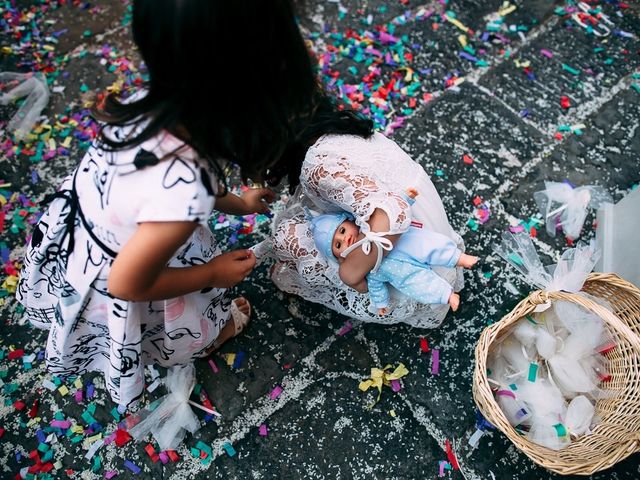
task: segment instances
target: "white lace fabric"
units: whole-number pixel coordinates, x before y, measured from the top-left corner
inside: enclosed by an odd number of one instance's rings
[[[324,213],[346,211],[353,214],[359,227],[365,232],[369,231],[368,220],[376,208],[382,209],[389,217],[391,233],[401,233],[407,230],[412,220],[422,221],[426,227],[447,235],[463,248],[462,240],[450,227],[440,199],[424,170],[393,142],[379,133],[368,139],[347,135],[324,135],[308,151],[302,167],[301,184],[283,211],[276,216],[274,223],[273,248],[276,264],[272,272],[272,279],[281,290],[324,305],[347,316],[365,321],[387,324],[403,322],[419,327],[432,328],[439,325],[448,311],[448,305],[423,305],[397,292],[392,292],[392,301],[388,315],[380,316],[370,304],[368,294],[361,294],[347,286],[340,280],[337,262],[329,261],[316,249],[304,207]],[[436,272],[454,286],[456,291],[462,287],[462,274],[456,269],[434,268]],[[401,193],[410,187],[417,188],[419,194],[413,207],[406,202]]]

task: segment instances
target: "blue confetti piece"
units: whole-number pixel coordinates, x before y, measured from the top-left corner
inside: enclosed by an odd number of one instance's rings
[[[232,368],[236,369],[240,367],[245,356],[245,352],[241,351],[239,351],[236,355]]]

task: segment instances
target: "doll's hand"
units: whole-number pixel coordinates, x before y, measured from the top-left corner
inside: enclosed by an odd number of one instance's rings
[[[254,213],[269,213],[270,210],[268,204],[272,203],[275,199],[275,193],[273,190],[266,188],[251,188],[242,193],[241,197],[247,210],[247,214]]]
[[[378,309],[378,315],[383,316],[387,314],[388,309],[384,307]]]

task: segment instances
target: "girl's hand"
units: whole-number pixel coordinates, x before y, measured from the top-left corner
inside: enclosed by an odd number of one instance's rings
[[[252,270],[256,263],[256,258],[251,250],[236,250],[221,254],[209,261],[207,265],[211,269],[213,278],[211,286],[219,288],[230,288],[241,282]]]
[[[275,200],[275,193],[273,190],[266,188],[253,188],[247,190],[242,193],[241,198],[245,204],[247,214],[254,213],[267,213],[270,211],[268,205]]]

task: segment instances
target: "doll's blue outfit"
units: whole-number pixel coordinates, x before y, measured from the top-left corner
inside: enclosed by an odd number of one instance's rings
[[[404,294],[424,304],[447,304],[453,291],[451,285],[432,270],[430,265],[454,268],[462,252],[451,239],[444,235],[425,229],[423,225],[417,222],[412,222],[408,230],[402,234],[392,250],[385,244],[380,246],[378,238],[365,238],[363,247],[370,243],[377,243],[379,252],[382,248],[390,249],[390,253],[379,262],[378,268],[374,268],[366,277],[370,298],[376,309],[389,307],[389,284]],[[354,220],[349,213],[319,215],[311,219],[314,239],[319,251],[327,258],[335,260],[332,250],[332,241],[335,231],[344,220]]]

